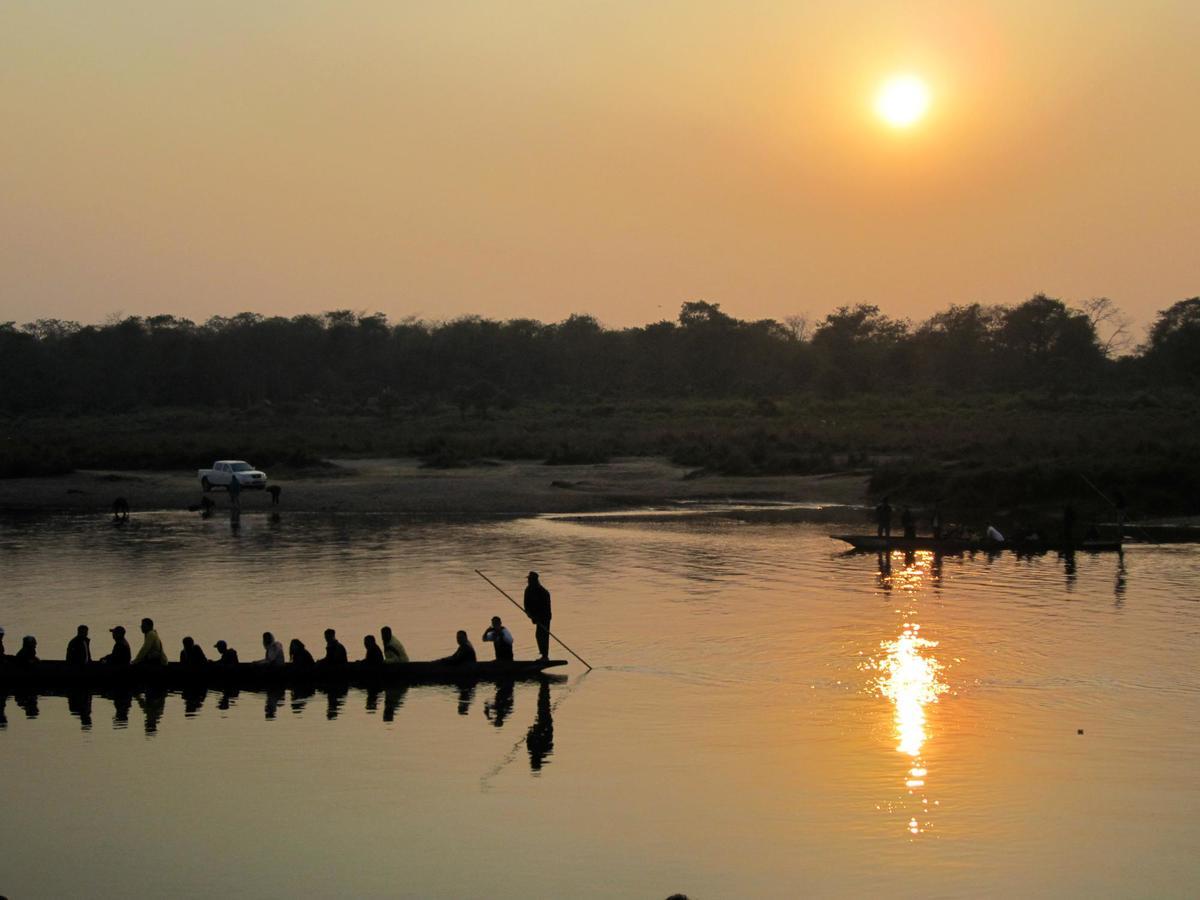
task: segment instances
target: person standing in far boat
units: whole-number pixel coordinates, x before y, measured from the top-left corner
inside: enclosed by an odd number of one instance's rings
[[[4,659],[6,655],[3,639],[4,639],[5,632],[3,627],[0,627],[0,660]]]
[[[65,658],[68,665],[84,665],[91,662],[89,630],[87,625],[79,625],[76,636],[70,640],[67,646]]]
[[[230,481],[227,489],[230,501],[232,507],[240,508],[240,500],[241,484],[236,472],[230,472]]]
[[[458,646],[455,652],[450,656],[435,660],[435,663],[454,666],[477,662],[477,658],[475,650],[469,639],[466,631],[458,630],[456,637]]]
[[[931,529],[932,537],[936,540],[941,540],[943,525],[942,515],[939,502],[935,502],[931,516]]]
[[[1005,539],[1003,535],[993,524],[989,523],[986,529],[986,537],[987,541],[995,543],[1003,543]]]
[[[483,632],[482,641],[487,642],[492,642],[494,647],[496,661],[513,661],[513,637],[510,631],[504,626],[499,615],[491,618],[491,626]]]
[[[381,630],[382,648],[385,663],[392,664],[399,664],[408,663],[409,659],[403,646],[394,635],[390,627],[384,626]]]
[[[1062,524],[1062,542],[1068,546],[1074,544],[1074,538],[1076,515],[1074,508],[1071,504],[1067,504],[1063,509]]]
[[[122,626],[116,626],[110,629],[114,644],[112,650],[109,654],[101,658],[100,662],[111,665],[128,666],[131,661],[131,649],[126,637],[126,629]]]
[[[281,489],[280,485],[271,485],[266,489],[271,497],[272,506],[278,506]]]
[[[315,665],[315,661],[311,653],[306,648],[301,640],[293,638],[289,644],[289,654],[290,662],[295,666],[303,668],[310,668]]]
[[[908,506],[902,507],[901,521],[904,538],[916,538],[916,520]]]
[[[35,637],[31,635],[25,635],[22,640],[22,646],[14,656],[14,660],[17,664],[28,665],[38,662],[37,651],[37,642]]]
[[[875,514],[877,526],[877,536],[882,537],[889,537],[891,528],[892,508],[890,504],[890,497],[885,495],[881,502],[875,508]]]
[[[185,666],[200,667],[207,665],[208,659],[200,646],[189,636],[185,636],[182,640],[182,649],[180,653],[179,662]]]
[[[167,659],[160,639],[154,628],[153,620],[149,618],[143,618],[141,622],[141,630],[144,636],[143,644],[133,661],[133,665],[167,665]]]
[[[384,657],[374,635],[366,635],[363,640],[365,651],[365,656],[363,662],[369,667],[383,666],[384,662]]]
[[[271,632],[264,632],[262,636],[262,642],[265,652],[264,659],[257,661],[259,664],[271,666],[282,666],[285,662],[284,650],[281,642],[275,639]]]
[[[336,638],[336,633],[333,628],[325,629],[324,636],[326,643],[326,652],[320,663],[327,666],[345,666],[348,662],[348,655],[344,646]]]
[[[552,614],[550,593],[540,582],[538,572],[530,571],[527,578],[528,582],[524,594],[523,603],[524,611],[536,627],[535,634],[540,657],[545,660],[549,658],[550,627]]]
[[[237,665],[239,662],[239,657],[237,651],[233,648],[228,646],[227,642],[223,640],[219,640],[214,646],[219,655],[217,663],[221,665]]]

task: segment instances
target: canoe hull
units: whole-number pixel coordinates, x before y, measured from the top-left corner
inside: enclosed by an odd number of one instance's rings
[[[199,667],[171,663],[165,666],[134,666],[112,667],[97,662],[78,667],[58,660],[44,660],[27,667],[10,663],[0,666],[0,691],[33,690],[170,690],[199,688],[253,690],[266,688],[377,687],[418,684],[448,684],[452,685],[539,679],[549,669],[566,665],[566,660],[490,661],[453,666],[431,662],[416,662],[368,667],[364,662],[335,667],[268,666],[246,663],[229,666],[212,663]]]

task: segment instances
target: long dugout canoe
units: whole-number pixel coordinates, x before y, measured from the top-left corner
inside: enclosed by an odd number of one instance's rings
[[[1121,551],[1122,543],[1118,540],[1091,540],[1068,544],[1062,542],[1040,541],[1009,541],[999,542],[950,538],[916,537],[909,538],[900,536],[881,537],[873,535],[835,534],[830,538],[848,543],[855,549],[874,552],[901,551],[930,551],[948,554],[979,551],[986,552],[1012,551],[1021,554],[1056,552],[1064,553],[1077,552],[1092,553]]]
[[[57,660],[42,660],[30,665],[20,665],[7,657],[0,666],[0,689],[68,690],[73,689],[175,689],[198,687],[251,690],[268,687],[322,687],[327,685],[361,687],[418,684],[465,684],[539,679],[547,669],[567,665],[567,660],[486,661],[460,665],[450,665],[434,662],[416,662],[370,666],[359,661],[336,667],[319,665],[300,667],[289,664],[270,666],[252,663],[225,665],[213,662],[200,666],[171,663],[155,666],[111,666],[96,662],[80,666]]]

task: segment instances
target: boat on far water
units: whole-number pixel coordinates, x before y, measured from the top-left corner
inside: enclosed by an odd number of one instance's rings
[[[567,665],[567,660],[536,660],[486,661],[457,665],[434,662],[415,662],[369,666],[359,661],[335,667],[318,665],[301,667],[290,664],[269,666],[253,663],[226,665],[213,662],[199,666],[172,663],[156,666],[111,666],[97,662],[75,666],[60,660],[41,660],[27,666],[6,661],[0,668],[0,695],[17,690],[125,689],[132,690],[202,688],[252,690],[265,688],[346,686],[371,688],[396,685],[441,684],[454,685],[539,679],[547,669]]]
[[[995,552],[1010,551],[1020,554],[1035,554],[1051,552],[1065,553],[1078,552],[1088,553],[1115,552],[1122,550],[1121,540],[1087,540],[1071,543],[1056,541],[1008,541],[998,542],[979,539],[887,536],[844,534],[833,534],[830,539],[843,541],[851,545],[855,550],[872,552],[905,551],[930,551],[947,554],[957,554],[967,552]]]

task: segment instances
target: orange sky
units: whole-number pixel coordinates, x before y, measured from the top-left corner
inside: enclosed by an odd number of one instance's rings
[[[615,327],[674,317],[682,300],[707,299],[743,318],[825,313],[841,303],[874,302],[891,315],[921,318],[954,302],[1016,302],[1040,290],[1073,302],[1106,294],[1143,324],[1168,304],[1200,292],[1200,6],[1192,2],[1026,1],[981,3],[568,2],[402,4],[389,2],[29,2],[0,4],[0,321],[169,312],[197,319],[244,310],[284,314],[346,308],[436,319],[467,313],[554,321],[584,311]],[[871,112],[873,90],[885,76],[899,69],[923,74],[935,96],[930,116],[908,132],[888,129]]]

